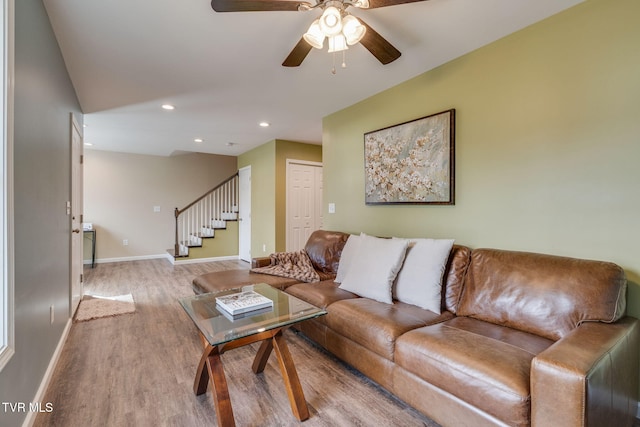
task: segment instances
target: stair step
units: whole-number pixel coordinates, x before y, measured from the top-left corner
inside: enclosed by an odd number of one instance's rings
[[[237,212],[222,212],[221,217],[222,220],[237,220],[238,216]]]
[[[182,247],[187,248],[202,247],[202,242],[196,243],[192,241],[182,241],[180,242],[181,250],[181,254],[183,251]],[[188,253],[188,248],[187,251]]]
[[[215,237],[215,229],[210,226],[202,226],[201,231],[202,232],[198,233],[198,237],[203,238],[211,238]]]
[[[215,235],[208,234],[206,233],[198,233],[194,235],[201,239],[208,239],[215,238]]]
[[[211,225],[210,227],[214,229],[226,229],[226,221],[222,220],[211,219]]]
[[[175,258],[182,258],[190,256],[187,254],[189,253],[182,253],[182,251],[179,255],[175,255],[175,251],[172,247],[172,249],[167,249],[166,252],[171,256]]]

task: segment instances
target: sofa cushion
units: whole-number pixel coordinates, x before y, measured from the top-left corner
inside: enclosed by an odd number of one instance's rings
[[[344,246],[350,234],[336,231],[316,230],[309,237],[304,248],[308,255],[314,267],[319,273],[327,273],[333,275],[337,273],[341,254]],[[324,276],[321,274],[321,278]]]
[[[299,280],[263,274],[252,273],[248,270],[226,270],[207,273],[194,278],[192,282],[192,287],[195,293],[198,294],[213,292],[235,288],[239,288],[248,284],[266,283],[279,289],[284,289],[293,284],[299,283]]]
[[[355,342],[386,359],[393,360],[396,339],[407,331],[430,324],[440,322],[453,317],[447,312],[439,315],[412,305],[398,302],[391,304],[383,303],[366,298],[354,298],[335,302],[326,308],[328,314],[325,318],[327,326],[335,332]]]
[[[457,317],[441,323],[409,331],[397,339],[395,353],[395,361],[397,365],[439,388],[498,418],[509,425],[529,425],[530,397],[530,369],[532,358],[553,344],[553,341],[534,335],[470,318]]]
[[[402,302],[414,305],[440,314],[441,310],[442,281],[445,269],[454,240],[444,239],[412,239],[409,244],[403,264],[398,274],[393,287],[393,297]]]
[[[392,303],[392,296],[391,287],[402,265],[408,244],[406,239],[389,239],[379,238],[362,234],[360,238],[360,245],[355,257],[352,262],[340,287],[363,297],[386,303]]]
[[[624,314],[626,285],[625,273],[620,267],[612,263],[539,254],[488,249],[473,250],[458,313],[462,316],[468,316],[532,333],[555,340],[562,338],[581,323],[587,321],[615,322]]]
[[[313,305],[324,309],[334,302],[346,299],[358,298],[359,297],[355,294],[339,288],[337,283],[331,280],[315,283],[301,283],[290,286],[286,289],[286,292]],[[324,319],[324,317],[320,317],[319,319]]]

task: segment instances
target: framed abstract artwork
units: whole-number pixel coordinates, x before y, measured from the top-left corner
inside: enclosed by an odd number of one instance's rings
[[[365,176],[365,201],[367,205],[384,204],[423,204],[454,205],[454,174],[455,108],[425,117],[364,134]]]

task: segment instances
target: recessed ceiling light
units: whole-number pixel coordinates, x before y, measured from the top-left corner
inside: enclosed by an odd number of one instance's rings
[[[227,142],[225,145],[229,147],[233,146],[236,144],[232,142]]]
[[[263,121],[264,122],[260,122],[259,125],[261,127],[269,127],[270,125],[270,123]]]
[[[93,144],[88,142],[84,142],[84,146],[93,146]]]
[[[163,109],[168,110],[174,110],[175,108],[176,107],[170,104],[163,104],[162,107]]]
[[[204,140],[201,138],[196,138],[195,137],[194,142],[198,143],[202,143]]]

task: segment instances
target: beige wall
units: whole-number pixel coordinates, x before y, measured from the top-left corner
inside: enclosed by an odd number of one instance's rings
[[[640,318],[640,190],[640,50],[640,3],[636,0],[591,0],[325,118],[323,125],[323,149],[325,176],[325,209],[328,202],[336,202],[336,214],[325,213],[325,228],[382,235],[448,237],[472,247],[492,247],[615,261],[626,270],[629,280],[628,313]],[[366,206],[364,202],[363,133],[449,109],[456,108],[456,206]]]
[[[84,222],[92,222],[97,231],[97,260],[164,255],[174,244],[174,207],[182,208],[237,171],[237,161],[235,157],[196,153],[167,157],[110,152],[94,150],[85,150],[84,176]],[[153,210],[153,206],[160,206],[161,212],[156,214]],[[123,246],[122,239],[128,239],[128,246]]]
[[[253,257],[266,256],[273,252],[286,250],[286,160],[290,159],[321,162],[322,158],[322,146],[281,140],[273,140],[239,156],[238,161],[238,168],[251,166],[252,174],[252,183],[251,187],[252,195],[252,224],[251,253]]]

